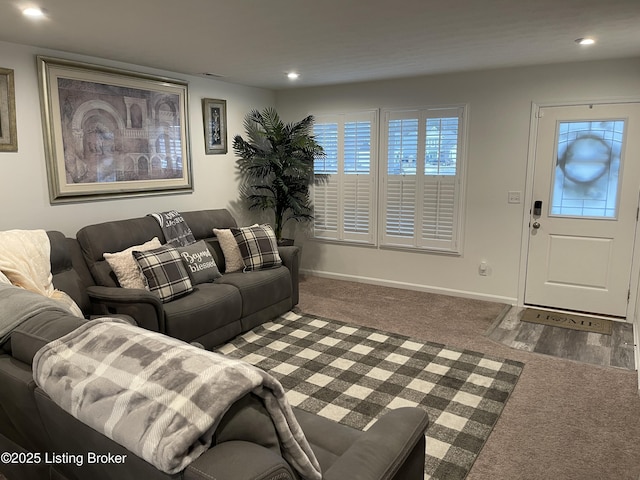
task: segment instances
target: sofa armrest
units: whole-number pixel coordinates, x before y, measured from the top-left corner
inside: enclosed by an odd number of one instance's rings
[[[243,441],[229,441],[215,445],[189,465],[184,472],[184,480],[210,480],[214,478],[220,480],[293,480],[297,478],[292,472],[288,464],[283,457],[271,450],[254,443]]]
[[[404,407],[390,412],[382,417],[368,430],[361,435],[336,461],[324,474],[323,480],[343,480],[348,478],[386,480],[400,478],[408,480],[413,478],[422,479],[424,475],[424,463],[425,459],[424,442],[424,436],[428,423],[428,417],[425,411],[418,408]],[[411,465],[417,465],[418,470],[412,474],[405,471],[404,465],[412,454],[419,458],[411,458]],[[421,451],[416,451],[416,447],[420,447]],[[403,471],[402,475],[397,475],[399,471]]]
[[[284,266],[288,268],[290,272],[292,284],[292,306],[299,304],[299,276],[300,254],[300,249],[296,246],[279,246],[278,250]]]
[[[148,330],[163,332],[165,331],[164,313],[163,305],[159,297],[149,291],[142,289],[132,289],[116,287],[94,286],[89,286],[87,292],[92,304],[92,309],[96,314],[103,315],[115,314],[120,315],[126,315],[134,319],[137,325]]]

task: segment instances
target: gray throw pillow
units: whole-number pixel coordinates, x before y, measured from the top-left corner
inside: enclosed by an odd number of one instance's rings
[[[197,284],[211,282],[222,276],[208,247],[204,239],[193,244],[177,248],[183,263],[191,279],[192,284]]]

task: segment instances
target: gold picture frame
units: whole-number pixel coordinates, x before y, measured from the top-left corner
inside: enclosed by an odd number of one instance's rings
[[[205,139],[205,154],[226,154],[228,150],[227,145],[227,129],[226,106],[226,100],[206,98],[203,98],[202,102]]]
[[[123,197],[189,192],[193,191],[188,129],[188,83],[184,81],[49,57],[37,56],[48,177],[51,203],[74,202]]]
[[[18,150],[16,119],[15,94],[14,70],[5,68],[0,68],[0,152],[17,152]]]

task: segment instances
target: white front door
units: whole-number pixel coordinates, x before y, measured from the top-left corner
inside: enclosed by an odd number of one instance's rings
[[[627,311],[640,186],[640,103],[555,107],[544,107],[539,109],[533,187],[533,202],[529,228],[530,232],[524,304],[623,317]]]

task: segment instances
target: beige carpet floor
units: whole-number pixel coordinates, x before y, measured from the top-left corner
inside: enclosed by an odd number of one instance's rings
[[[489,339],[484,335],[505,306],[494,303],[307,276],[302,279],[299,309],[304,312],[391,331],[425,340],[473,350],[524,362],[524,371],[496,426],[467,477],[470,480],[640,480],[640,397],[638,393],[637,372],[608,367],[601,367],[513,349]]]

